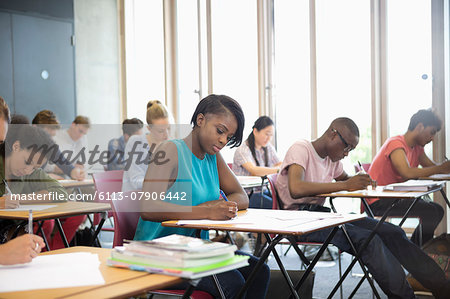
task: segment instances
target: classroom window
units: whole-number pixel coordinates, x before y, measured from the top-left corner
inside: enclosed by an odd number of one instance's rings
[[[426,109],[432,107],[432,82],[431,34],[431,0],[397,0],[395,1],[387,1],[387,56],[388,84],[387,91],[388,95],[389,135],[393,136],[404,134],[407,130],[411,116],[420,109]],[[427,154],[432,157],[432,143],[426,147]],[[401,22],[397,21],[401,18]]]
[[[162,1],[132,0],[130,1],[125,1],[126,59],[127,89],[127,118],[137,117],[145,122],[146,116],[146,105],[149,100],[157,99],[164,103],[165,99],[164,45],[163,28],[163,14]]]
[[[185,0],[181,1],[177,1],[177,39],[178,47],[177,52],[178,58],[179,102],[179,122],[182,124],[189,124],[190,120],[195,108],[199,101],[199,74],[198,23],[197,0]]]
[[[319,136],[327,129],[332,120],[338,117],[349,117],[358,125],[360,132],[360,140],[357,148],[350,153],[349,157],[343,160],[344,168],[347,173],[354,173],[354,165],[357,161],[366,162],[371,162],[372,158],[371,153],[372,149],[371,142],[371,39],[370,25],[370,0],[316,0],[316,45],[317,67],[317,122]]]
[[[294,142],[300,139],[310,139],[311,133],[311,129],[310,66],[309,7],[309,1],[305,0],[301,1],[295,0],[282,0],[274,2],[274,46],[275,50],[274,69],[274,80],[273,97],[276,104],[276,122],[277,150],[280,158],[282,159],[289,148]]]
[[[220,94],[224,94],[230,96],[239,102],[244,112],[246,121],[244,136],[247,136],[250,132],[252,125],[259,115],[258,104],[258,63],[257,40],[257,12],[256,1],[251,1],[231,0],[223,1],[211,0],[212,60],[212,77],[213,93]],[[225,157],[226,161],[232,161],[234,155],[228,150],[221,152]]]

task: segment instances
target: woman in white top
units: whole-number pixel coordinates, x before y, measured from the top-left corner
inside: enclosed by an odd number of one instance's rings
[[[235,151],[232,169],[236,175],[247,176],[264,176],[270,174],[277,173],[282,162],[278,157],[274,147],[269,143],[274,133],[274,122],[267,116],[261,116],[254,123],[252,131],[245,142]],[[272,208],[272,200],[266,191],[261,202],[261,196],[260,192],[254,192],[250,198],[250,207],[261,207],[262,202],[262,207],[270,209]]]
[[[143,181],[145,176],[152,153],[161,142],[167,140],[169,135],[169,118],[171,118],[167,108],[158,100],[153,100],[148,102],[146,119],[148,126],[149,134],[143,135],[133,135],[128,141],[125,148],[125,161],[131,161],[126,163],[123,179],[122,191],[142,190]]]

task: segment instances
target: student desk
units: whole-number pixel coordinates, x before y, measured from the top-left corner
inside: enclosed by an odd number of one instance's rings
[[[383,198],[396,199],[388,209],[384,213],[372,232],[361,248],[359,253],[367,247],[368,244],[375,234],[378,228],[386,219],[389,213],[395,205],[400,199],[413,199],[413,202],[404,215],[399,225],[400,226],[404,223],[411,209],[420,198],[428,194],[442,190],[442,186],[432,190],[417,192],[407,192],[376,190],[368,190],[346,191],[336,192],[317,195],[316,197],[330,198],[331,205],[334,212],[336,211],[332,202],[333,198],[339,197],[350,198],[360,198],[367,212],[371,218],[375,218],[365,198]],[[340,279],[340,283],[343,281],[357,261],[355,258],[350,264]],[[352,295],[354,294],[361,284],[365,277],[363,277],[359,284],[356,287]],[[337,287],[332,291],[332,295],[337,291]],[[345,228],[343,228],[345,234],[347,234]],[[362,267],[364,272],[366,270]]]
[[[54,207],[40,211],[33,211],[33,221],[40,221],[39,230],[44,237],[45,242],[45,233],[44,235],[41,228],[42,224],[42,220],[55,219],[59,231],[66,247],[70,247],[61,225],[60,218],[82,215],[93,213],[100,213],[104,214],[112,209],[109,203],[80,202],[78,201],[68,201],[66,202],[48,202],[47,205],[57,205]],[[28,221],[28,210],[24,211],[6,211],[0,210],[0,219],[10,219],[21,220],[25,222]],[[103,222],[100,222],[95,232],[93,239],[94,240],[100,231],[102,226]],[[47,250],[48,248],[49,250],[47,242],[46,243]],[[27,207],[24,203],[23,207]]]
[[[442,181],[450,181],[450,174],[437,174],[427,177],[420,177],[419,180],[425,180]],[[444,188],[441,188],[440,190],[441,194],[446,202],[448,207],[450,208],[450,202],[447,197],[446,192],[445,194]]]
[[[97,253],[101,263],[99,267],[105,281],[105,285],[97,285],[78,287],[36,290],[4,293],[0,293],[0,298],[74,298],[121,298],[133,296],[141,294],[151,290],[166,288],[173,285],[184,281],[178,277],[155,274],[106,266],[106,260],[111,254],[111,249],[107,249],[91,247],[73,247],[42,253],[42,255],[66,253],[81,252]]]
[[[236,176],[241,186],[245,189],[253,188],[257,187],[261,187],[261,185],[264,185],[265,181],[267,184],[267,180],[263,177],[255,176]]]
[[[200,219],[198,224],[183,225],[181,227],[208,230],[219,230],[245,232],[264,233],[269,243],[268,247],[264,250],[257,264],[244,285],[237,298],[241,298],[243,294],[255,277],[256,274],[271,252],[272,252],[289,287],[293,296],[299,298],[296,291],[300,288],[337,231],[339,226],[346,223],[362,219],[364,215],[343,215],[340,217],[319,219],[297,225],[292,225],[292,223],[283,223],[283,221],[270,221],[275,219],[264,218],[266,214],[279,219],[284,219],[288,214],[291,218],[293,213],[297,213],[299,219],[304,216],[305,211],[267,210],[255,209],[249,209],[246,211],[239,211],[236,220],[243,216],[249,212],[256,216],[261,215],[255,223],[217,224],[202,224]],[[285,236],[297,236],[309,233],[330,227],[334,228],[305,272],[301,279],[295,287],[284,267],[275,247]],[[177,221],[167,221],[162,223],[163,226],[172,227],[180,227]],[[319,213],[311,212],[305,212],[315,216]],[[272,239],[270,234],[275,235]]]
[[[69,179],[65,179],[63,180],[58,180],[58,181],[63,187],[68,188],[72,188],[89,187],[94,186],[94,184],[93,179],[86,179],[81,181]]]

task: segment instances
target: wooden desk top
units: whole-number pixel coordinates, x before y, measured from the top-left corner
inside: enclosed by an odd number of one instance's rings
[[[109,203],[81,202],[79,201],[70,201],[66,202],[54,202],[56,203],[49,202],[44,204],[53,205],[57,205],[54,207],[40,211],[33,211],[33,220],[38,220],[51,219],[63,217],[81,215],[85,214],[110,211],[111,207]],[[28,210],[24,211],[4,211],[0,209],[0,219],[9,219],[28,220]]]
[[[150,290],[159,289],[182,282],[181,278],[156,274],[151,274],[143,272],[106,266],[106,260],[110,255],[111,249],[88,247],[73,247],[42,253],[42,255],[79,252],[98,253],[101,264],[100,269],[105,281],[105,285],[98,285],[67,288],[47,289],[28,291],[0,293],[0,298],[122,298],[140,294]]]
[[[413,199],[421,197],[427,194],[433,193],[440,190],[442,187],[428,191],[412,192],[387,191],[379,190],[380,189],[374,190],[369,190],[347,191],[342,191],[338,192],[328,193],[317,195],[314,197],[335,197],[358,198],[362,198],[360,197],[369,198],[406,198]]]
[[[94,182],[93,179],[86,179],[82,181],[67,179],[63,180],[58,180],[58,181],[63,187],[67,188],[86,187],[90,186],[94,186]]]
[[[258,217],[258,220],[253,223],[217,224],[203,224],[200,219],[198,224],[178,225],[178,220],[166,221],[162,223],[163,226],[172,227],[179,227],[199,229],[210,230],[219,230],[232,231],[247,232],[266,233],[288,235],[301,235],[346,223],[351,222],[365,218],[364,215],[349,214],[336,218],[325,218],[304,223],[298,224],[294,224],[295,220],[290,221],[276,220],[285,218],[290,219],[294,218],[298,215],[297,219],[302,219],[307,212],[311,215],[326,214],[332,215],[329,213],[323,213],[303,211],[277,210],[251,209],[239,211],[236,219],[250,213]]]

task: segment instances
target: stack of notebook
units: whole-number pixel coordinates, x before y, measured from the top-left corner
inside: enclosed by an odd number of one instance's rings
[[[108,261],[108,265],[118,267],[124,267],[129,269],[177,276],[185,278],[194,279],[239,268],[248,265],[248,256],[234,255],[237,249],[235,245],[217,242],[213,242],[196,238],[179,235],[172,235],[148,241],[130,241],[123,246],[117,247],[112,250],[111,257]]]
[[[384,190],[393,191],[428,191],[437,189],[441,187],[445,182],[442,182],[430,180],[408,180],[408,181],[400,183],[396,183],[384,186]]]

